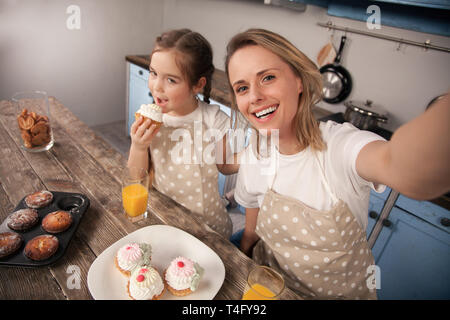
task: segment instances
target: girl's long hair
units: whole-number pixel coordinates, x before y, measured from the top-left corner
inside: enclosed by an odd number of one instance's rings
[[[176,53],[176,61],[177,65],[185,76],[191,88],[196,85],[201,77],[205,77],[206,83],[203,89],[203,100],[208,103],[210,97],[212,77],[215,69],[213,63],[213,52],[210,43],[200,34],[189,29],[177,29],[166,31],[156,38],[155,46],[150,56],[150,62],[154,52],[174,49]]]

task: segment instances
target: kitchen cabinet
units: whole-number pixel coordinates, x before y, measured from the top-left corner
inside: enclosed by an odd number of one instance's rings
[[[398,207],[394,207],[389,216],[388,225],[383,228],[372,249],[376,265],[380,268],[381,278],[380,288],[377,292],[379,299],[450,299],[450,233],[442,230],[434,225]]]
[[[428,33],[436,34],[449,37],[448,18],[448,12],[450,5],[448,0],[381,0],[377,1],[347,0],[295,0],[293,1],[316,5],[327,8],[327,15],[368,22],[376,21],[382,25]],[[370,5],[375,5],[379,7],[378,11],[371,9],[368,11]]]
[[[379,0],[377,1],[383,2],[387,2],[399,4],[404,5],[409,5],[423,7],[435,8],[442,9],[446,9],[446,10],[450,9],[450,5],[448,0]]]
[[[127,97],[126,106],[127,104],[126,113],[126,124],[127,136],[131,135],[130,134],[130,130],[131,126],[134,121],[135,117],[134,115],[141,105],[142,104],[146,104],[153,103],[153,99],[150,92],[148,88],[148,84],[149,70],[143,68],[137,65],[127,62]]]
[[[387,189],[383,194],[372,193],[369,208],[369,217],[368,236],[372,232],[375,224],[380,222],[383,226],[373,246],[372,250],[375,260],[375,264],[380,268],[381,280],[380,288],[377,292],[379,299],[450,299],[450,212],[447,210],[428,201],[419,201],[408,198],[402,195],[398,197],[387,219],[378,222],[378,217],[391,190]],[[375,219],[371,218],[374,213],[379,214]]]

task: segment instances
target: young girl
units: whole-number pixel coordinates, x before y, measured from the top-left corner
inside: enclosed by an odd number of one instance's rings
[[[232,231],[232,222],[218,193],[218,168],[228,175],[238,170],[228,171],[224,164],[216,164],[215,159],[207,158],[207,148],[213,143],[206,136],[209,129],[217,129],[216,144],[219,148],[225,144],[224,134],[229,127],[229,117],[216,105],[208,105],[214,68],[212,61],[212,50],[208,41],[200,34],[187,29],[167,31],[157,38],[150,59],[148,85],[156,104],[161,107],[163,114],[163,124],[158,131],[153,124],[149,129],[149,119],[145,123],[140,116],[131,127],[131,136],[132,142],[128,162],[128,166],[138,166],[154,170],[153,184],[155,188],[200,216],[210,227],[228,239]],[[204,102],[198,100],[197,94],[203,93]]]
[[[376,291],[368,288],[366,271],[375,262],[366,240],[366,229],[370,188],[381,193],[387,185],[410,197],[428,199],[446,192],[450,187],[448,165],[450,150],[448,141],[450,112],[448,95],[423,115],[398,129],[389,142],[370,132],[358,130],[350,124],[316,123],[311,110],[321,97],[321,76],[313,62],[283,37],[265,30],[251,29],[233,37],[227,46],[226,70],[233,97],[233,103],[259,133],[259,139],[266,139],[277,131],[279,138],[276,154],[279,160],[274,174],[261,174],[271,163],[250,148],[246,149],[241,161],[235,195],[236,201],[246,208],[246,223],[240,247],[247,254],[252,254],[257,263],[270,265],[284,274],[287,285],[305,298],[334,299],[376,299]]]

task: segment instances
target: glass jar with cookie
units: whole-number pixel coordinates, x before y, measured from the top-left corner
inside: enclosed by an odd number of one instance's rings
[[[21,145],[24,150],[31,152],[37,152],[49,150],[53,146],[54,142],[53,136],[50,124],[50,113],[47,93],[42,91],[31,91],[27,92],[18,92],[11,98],[17,112],[17,117],[18,131],[22,143]]]

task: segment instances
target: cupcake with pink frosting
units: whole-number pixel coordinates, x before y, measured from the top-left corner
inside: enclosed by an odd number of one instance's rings
[[[170,264],[165,273],[164,277],[167,284],[167,288],[173,295],[178,296],[185,296],[197,290],[199,284],[204,272],[203,268],[198,264],[187,258],[181,256],[174,259]]]
[[[136,268],[142,265],[149,265],[150,263],[152,250],[151,249],[151,245],[146,243],[130,243],[121,247],[118,251],[115,257],[115,264],[118,270],[123,274],[130,277],[132,271]]]
[[[156,300],[160,299],[164,292],[165,286],[163,281],[160,275],[156,269],[147,265],[143,265],[138,268],[134,269],[128,282],[127,287],[128,293],[130,297],[134,300]]]

